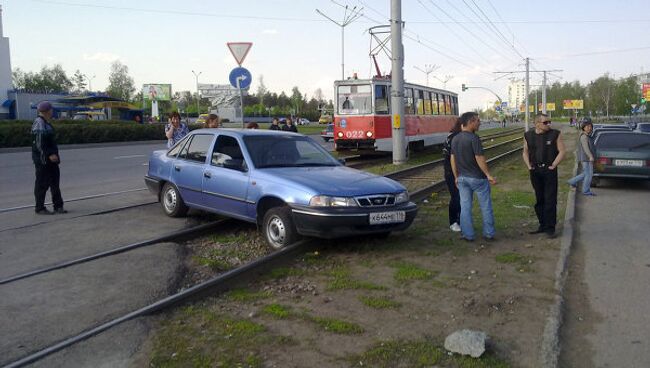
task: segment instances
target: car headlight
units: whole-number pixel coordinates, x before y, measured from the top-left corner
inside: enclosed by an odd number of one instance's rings
[[[370,138],[371,138],[373,134],[372,131],[367,131],[366,134],[367,137]]]
[[[395,197],[395,204],[398,204],[406,202],[409,200],[409,195],[407,191],[403,191],[405,192],[398,193]]]
[[[334,197],[321,195],[319,196],[315,196],[311,198],[309,205],[313,207],[357,207],[356,201],[352,198],[344,197]]]
[[[339,138],[342,138],[343,137],[343,133],[342,132],[338,132],[338,134],[337,134]]]

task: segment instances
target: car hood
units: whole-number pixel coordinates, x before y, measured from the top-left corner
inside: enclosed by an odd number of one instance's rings
[[[397,193],[406,190],[401,184],[391,179],[343,166],[336,166],[334,167],[308,167],[286,168],[271,168],[258,170],[258,172],[273,178],[278,179],[287,183],[294,183],[316,194],[344,196],[355,196],[384,193]]]

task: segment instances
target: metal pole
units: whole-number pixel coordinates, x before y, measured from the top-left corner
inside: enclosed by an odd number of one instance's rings
[[[524,59],[526,62],[525,67],[526,65],[526,69],[525,96],[525,112],[524,110],[525,118],[525,130],[528,131],[529,127],[529,95],[530,91],[529,70],[529,58]]]
[[[341,51],[342,59],[342,64],[341,62],[342,68],[342,78],[340,79],[344,80],[345,79],[344,70],[344,34],[345,26],[343,26],[341,27],[342,43],[342,53]]]
[[[240,86],[241,77],[237,77],[236,79],[237,83],[237,88],[239,89],[240,101],[240,108],[242,123],[242,128],[245,128],[244,119],[243,99],[243,95],[242,90]]]
[[[544,71],[543,74],[542,94],[542,111],[545,115],[547,113],[547,109],[546,104],[547,106],[546,91],[546,84],[547,80],[546,76],[547,76],[546,71]]]
[[[398,165],[406,162],[405,126],[404,111],[404,84],[403,69],[404,57],[402,39],[401,0],[391,0],[391,37],[392,63],[391,87],[392,122],[393,164]]]
[[[196,73],[196,72],[192,70],[192,72],[194,75],[196,80],[196,84],[197,96],[196,95],[197,103],[197,120],[200,114],[200,100],[198,82],[198,77],[203,73],[201,72]]]

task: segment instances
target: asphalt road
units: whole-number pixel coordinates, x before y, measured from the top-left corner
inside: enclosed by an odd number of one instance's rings
[[[569,279],[566,298],[568,307],[562,332],[562,350],[560,366],[573,367],[600,367],[623,368],[650,367],[650,262],[650,182],[633,182],[602,180],[602,187],[593,188],[598,197],[585,197],[578,194],[576,238],[574,244],[574,253],[570,259]]]

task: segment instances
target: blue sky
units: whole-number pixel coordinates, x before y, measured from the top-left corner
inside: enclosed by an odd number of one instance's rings
[[[72,0],[0,0],[3,8],[4,35],[10,38],[12,67],[36,72],[42,65],[60,63],[71,76],[77,68],[92,77],[93,90],[107,87],[110,62],[118,59],[128,66],[137,86],[147,83],[171,83],[174,91],[196,89],[192,70],[203,72],[198,80],[203,83],[227,83],[229,71],[237,65],[226,47],[226,42],[243,41],[253,42],[253,46],[243,66],[252,71],[254,90],[261,75],[269,90],[290,92],[291,86],[297,86],[310,97],[320,87],[328,98],[332,96],[334,80],[341,77],[341,29],[314,12],[317,8],[335,19],[342,19],[344,9],[329,0],[259,0],[219,1],[190,0],[180,1]],[[490,88],[505,98],[508,78],[495,81],[495,71],[523,70],[523,57],[531,57],[531,69],[563,69],[550,80],[587,82],[607,72],[618,78],[650,70],[650,54],[648,0],[604,1],[564,1],[548,0],[544,2],[496,0],[402,0],[403,18],[406,23],[404,44],[405,52],[405,79],[415,83],[425,83],[425,74],[415,69],[430,63],[441,67],[430,77],[430,86],[443,87],[434,77],[454,76],[447,84],[448,89],[459,93],[461,111],[483,106],[494,97],[480,90],[459,91],[462,83]],[[386,24],[390,11],[390,0],[336,0],[341,4],[362,7],[364,16],[346,28],[345,41],[346,76],[356,72],[361,77],[368,77],[374,70],[369,57],[370,37],[366,30],[380,22]],[[486,22],[477,23],[481,10],[498,31]],[[388,71],[389,61],[385,57],[378,59],[384,72]],[[541,84],[541,78],[534,74],[531,84]]]

